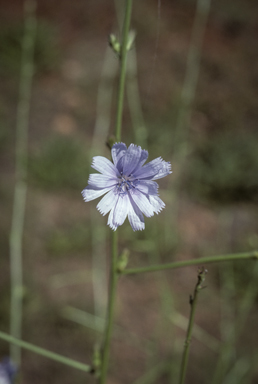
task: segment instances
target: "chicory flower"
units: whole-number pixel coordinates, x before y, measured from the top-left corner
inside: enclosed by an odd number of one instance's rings
[[[106,158],[101,156],[93,157],[92,168],[100,172],[99,174],[90,174],[87,187],[82,191],[83,199],[87,202],[106,194],[98,203],[97,208],[103,216],[109,212],[108,223],[111,229],[115,230],[124,223],[127,216],[133,230],[143,230],[145,227],[143,215],[150,217],[160,212],[165,207],[165,203],[158,197],[158,185],[154,180],[162,178],[171,173],[171,164],[163,160],[159,157],[144,165],[148,157],[148,151],[144,150],[139,146],[132,144],[127,148],[124,143],[117,143],[112,146],[111,152],[113,163]]]

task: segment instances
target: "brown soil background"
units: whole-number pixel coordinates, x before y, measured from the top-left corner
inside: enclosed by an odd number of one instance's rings
[[[89,164],[81,164],[85,169],[85,176],[78,188],[42,186],[29,179],[23,246],[24,258],[24,304],[23,339],[42,347],[86,363],[91,363],[95,340],[100,340],[99,333],[69,320],[63,314],[64,307],[71,306],[93,314],[94,308],[91,278],[91,241],[90,212],[96,203],[83,203],[80,192],[87,184]],[[88,155],[96,117],[98,88],[109,34],[117,31],[116,15],[113,1],[103,0],[50,1],[38,0],[38,20],[44,20],[54,30],[59,56],[56,66],[50,70],[37,72],[33,84],[29,134],[29,152],[31,156],[40,152],[45,142],[53,136],[80,141]],[[191,134],[200,139],[212,137],[229,127],[237,132],[257,130],[258,59],[258,2],[241,0],[223,2],[213,1],[204,40],[200,74],[191,122]],[[171,323],[171,317],[177,311],[185,316],[189,313],[188,299],[196,280],[196,268],[192,267],[169,272],[120,278],[116,314],[116,324],[125,330],[117,333],[112,344],[109,384],[130,384],[158,362],[170,361],[174,368],[172,379],[166,371],[155,383],[174,383],[173,375],[178,365],[183,345],[184,331]],[[149,150],[151,159],[159,155],[168,161],[174,157],[167,144],[164,151],[155,141],[156,135],[166,135],[173,127],[186,67],[186,62],[195,10],[195,1],[161,0],[160,20],[157,1],[134,1],[132,24],[137,33],[136,42],[139,87],[145,124],[150,128]],[[178,217],[176,228],[181,242],[176,248],[171,242],[173,227],[168,220],[175,215],[174,201],[170,194],[173,184],[173,176],[178,177],[176,164],[172,164],[174,173],[169,181],[161,182],[161,196],[168,207],[157,217],[146,220],[147,234],[133,234],[127,222],[121,230],[120,248],[131,248],[130,266],[145,265],[159,261],[153,251],[148,251],[148,236],[157,237],[160,262],[166,262],[229,252],[248,251],[258,245],[258,210],[256,204],[243,202],[220,205],[199,202],[191,197],[190,191],[183,189],[177,201]],[[9,332],[9,252],[8,237],[10,229],[15,178],[14,171],[15,116],[18,96],[18,74],[1,74],[0,104],[3,127],[7,127],[7,138],[1,147],[0,230],[0,330]],[[230,298],[223,294],[221,283],[223,271],[216,266],[210,266],[206,289],[202,292],[195,322],[211,335],[220,340],[221,303],[226,299],[234,305],[243,294],[254,264],[241,276],[241,267],[234,267],[237,273],[235,296]],[[23,350],[21,373],[21,384],[70,383],[95,383],[94,377]],[[193,338],[187,384],[208,383],[217,363],[218,355],[204,344]],[[257,353],[257,325],[258,315],[256,298],[237,343],[235,358]],[[20,24],[22,18],[22,2],[18,0],[0,0],[1,22],[8,25]],[[123,124],[124,140],[128,145],[133,140],[131,116],[126,102]],[[75,282],[56,285],[57,276],[68,276],[79,271],[86,272]],[[0,357],[8,355],[9,346],[0,339]],[[114,92],[110,133],[113,127],[116,95]],[[254,370],[248,383],[258,383],[258,373]],[[229,315],[233,324],[237,313],[232,309]],[[97,221],[104,229],[107,218],[101,218]],[[106,157],[109,153],[103,142],[102,151]]]

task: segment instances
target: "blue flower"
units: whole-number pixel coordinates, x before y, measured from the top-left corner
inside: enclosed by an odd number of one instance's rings
[[[12,384],[14,381],[15,374],[17,373],[17,370],[15,366],[8,357],[5,357],[0,364],[0,384]]]
[[[124,143],[115,143],[111,149],[111,153],[114,164],[104,157],[100,156],[93,157],[92,168],[100,172],[100,174],[90,174],[87,187],[82,191],[83,199],[87,202],[106,194],[97,205],[97,208],[103,216],[109,212],[108,223],[111,229],[115,230],[124,223],[127,215],[133,231],[145,229],[143,213],[146,217],[152,217],[154,213],[158,214],[165,206],[164,202],[158,197],[158,185],[154,180],[164,177],[171,173],[171,164],[163,160],[159,157],[144,165],[148,157],[148,152],[140,147],[132,144],[127,148]]]

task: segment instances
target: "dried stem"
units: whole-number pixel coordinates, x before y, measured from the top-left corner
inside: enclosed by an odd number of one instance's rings
[[[205,276],[207,272],[204,268],[200,268],[198,272],[198,277],[193,296],[190,296],[190,304],[191,308],[190,315],[187,332],[182,359],[180,373],[179,384],[184,384],[188,361],[189,356],[189,352],[192,334],[194,323],[194,319],[197,305],[197,301],[199,292],[203,287],[202,285],[205,279]]]

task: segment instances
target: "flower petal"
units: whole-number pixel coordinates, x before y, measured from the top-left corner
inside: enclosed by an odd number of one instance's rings
[[[93,200],[101,196],[107,192],[110,191],[110,188],[95,188],[91,186],[88,185],[85,189],[81,192],[84,200],[86,202]]]
[[[161,178],[171,173],[171,164],[168,162],[166,162],[160,157],[153,160],[138,170],[134,175],[135,178],[144,179],[149,179],[153,180]]]
[[[92,168],[107,176],[110,176],[111,178],[119,176],[119,173],[117,169],[113,163],[111,161],[104,157],[100,156],[94,156],[92,162]]]
[[[140,192],[136,190],[135,189],[133,194],[133,192],[131,192],[131,196],[133,200],[138,207],[146,217],[150,217],[154,215],[154,209],[145,195]]]
[[[153,196],[149,195],[148,198],[148,199],[150,203],[153,207],[154,208],[154,212],[157,214],[165,207],[165,203],[157,196]]]
[[[127,216],[130,203],[128,195],[127,194],[125,195],[120,195],[117,201],[117,203],[114,210],[113,223],[116,226],[121,226],[124,222]]]
[[[125,153],[127,149],[126,145],[124,143],[120,142],[121,143],[116,143],[112,146],[111,153],[113,161],[115,166],[117,166],[117,164],[120,158],[125,155]]]
[[[148,157],[148,151],[146,150],[142,150],[141,155],[139,162],[137,166],[137,170],[140,166],[141,168],[143,164],[144,164]]]
[[[108,224],[111,229],[115,231],[117,228],[116,224],[115,226],[113,222],[114,211],[115,207],[113,207],[110,212],[109,215],[107,224]]]
[[[98,188],[106,188],[114,186],[117,182],[117,179],[114,177],[112,177],[95,173],[97,174],[90,174],[89,177],[88,184],[91,186]]]
[[[130,195],[128,195],[130,200],[130,204],[128,208],[128,219],[133,230],[134,231],[140,230],[144,230],[145,228],[144,217],[142,213],[136,204],[135,204]]]
[[[133,144],[130,144],[129,148],[128,148],[126,153],[124,157],[123,168],[123,174],[127,176],[128,176],[135,170],[139,163],[141,156],[141,154],[142,150],[140,146],[137,146]]]
[[[115,193],[116,188],[114,188],[108,192],[99,202],[97,206],[98,211],[104,216],[105,215],[116,205],[119,195]]]
[[[158,185],[156,182],[149,180],[139,180],[139,181],[136,185],[136,189],[145,194],[150,195],[157,195],[158,193]]]

